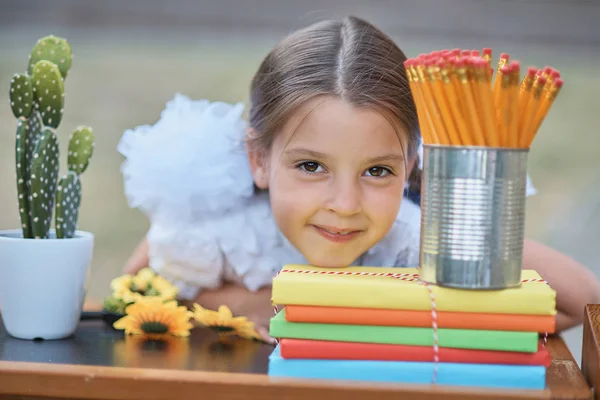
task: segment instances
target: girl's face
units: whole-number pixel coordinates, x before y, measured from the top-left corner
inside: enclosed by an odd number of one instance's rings
[[[402,198],[407,166],[405,155],[406,143],[401,143],[397,133],[388,120],[375,110],[359,109],[341,100],[332,98],[319,98],[308,102],[292,116],[275,140],[268,154],[261,159],[251,155],[251,163],[256,184],[262,188],[268,188],[274,217],[284,235],[307,259],[310,264],[322,267],[342,267],[350,265],[363,253],[373,246],[388,233],[398,213]]]

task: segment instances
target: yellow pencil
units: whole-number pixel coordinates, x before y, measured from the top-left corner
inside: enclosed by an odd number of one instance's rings
[[[440,69],[443,85],[442,86],[448,102],[451,113],[457,128],[459,138],[462,145],[474,145],[474,141],[469,133],[469,129],[464,111],[460,102],[460,96],[454,86],[450,76],[450,64],[448,63],[441,66]]]
[[[520,64],[516,61],[512,61],[510,65],[511,69],[509,81],[509,97],[507,106],[509,115],[508,122],[508,147],[517,148],[519,143],[518,138],[518,124],[519,110],[518,93],[520,73]]]
[[[482,57],[487,63],[487,68],[486,73],[488,76],[490,83],[491,86],[492,82],[493,75],[492,58],[492,49],[490,48],[483,48],[482,51]]]
[[[411,67],[414,81],[415,80],[417,89],[420,94],[423,113],[427,122],[428,127],[428,131],[433,144],[442,144],[437,134],[429,106],[428,100],[425,96],[425,90],[424,88],[425,82],[422,81],[417,70],[417,64],[420,62],[417,59]]]
[[[448,145],[450,141],[448,137],[440,111],[435,101],[425,67],[424,62],[417,63],[415,67],[420,81],[424,100],[428,107],[430,117],[433,123],[435,134],[440,144],[444,145]]]
[[[502,68],[508,64],[509,60],[509,55],[506,53],[501,53],[496,71],[496,74],[494,82],[493,91],[493,95],[494,105],[497,110],[499,99],[502,83]]]
[[[440,144],[439,140],[435,132],[435,128],[431,117],[429,111],[426,100],[423,93],[422,84],[415,67],[417,61],[413,59],[411,64],[409,65],[409,69],[412,77],[415,90],[419,99],[417,105],[421,111],[421,115],[423,119],[423,128],[431,144]]]
[[[559,77],[560,79],[560,73],[558,70],[550,68],[550,72],[549,72],[547,80],[547,84],[553,84]]]
[[[424,111],[422,103],[422,97],[416,85],[417,85],[413,76],[413,72],[411,68],[412,59],[408,59],[403,63],[404,65],[411,92],[414,100],[418,118],[421,132],[422,139],[424,144],[432,144],[432,140],[429,131],[429,124],[425,117],[423,113]]]
[[[531,96],[533,83],[537,69],[534,67],[529,67],[525,76],[520,84],[519,89],[519,95],[518,106],[519,108],[518,127],[519,147],[521,147],[521,140],[526,134],[524,130],[525,126],[525,121],[527,106]]]
[[[461,95],[463,96],[466,108],[468,118],[467,118],[474,140],[474,145],[479,146],[485,146],[487,145],[479,119],[475,102],[472,94],[471,83],[467,74],[467,70],[464,59],[459,59],[456,64],[456,73],[460,83]]]
[[[485,136],[487,145],[496,147],[500,145],[495,120],[495,114],[492,99],[492,93],[490,88],[488,62],[484,59],[475,60],[475,65],[474,69],[475,75],[475,84],[477,88],[480,113],[483,124],[482,125],[485,131],[484,136]]]
[[[491,68],[492,56],[492,49],[490,48],[483,48],[482,51],[482,57],[486,62],[487,60],[488,68]]]
[[[456,71],[456,65],[459,59],[455,58],[451,58],[447,66],[448,75],[451,83],[454,88],[454,92],[456,95],[457,101],[457,105],[461,111],[461,115],[463,115],[466,122],[468,113],[466,107],[464,103],[464,99],[460,93],[461,93],[460,83],[457,76]]]
[[[511,68],[507,65],[502,67],[498,76],[501,80],[500,87],[498,94],[498,104],[496,107],[496,117],[497,129],[499,140],[501,146],[508,146],[509,140],[508,136],[509,132],[509,128],[508,127],[509,123],[508,104],[511,78],[510,75]]]
[[[427,69],[430,82],[436,102],[446,129],[450,145],[458,145],[462,144],[450,109],[449,103],[442,86],[443,84],[441,78],[441,69],[439,64],[432,60],[427,64]],[[443,64],[443,61],[439,60]]]
[[[543,98],[534,119],[533,127],[530,131],[527,140],[527,146],[529,147],[533,141],[539,129],[549,110],[553,104],[560,91],[562,87],[564,82],[561,78],[556,78],[551,86]]]
[[[524,116],[523,135],[520,139],[519,143],[519,147],[529,147],[530,139],[532,136],[531,132],[534,118],[537,111],[538,105],[540,102],[543,87],[547,79],[540,74],[535,77],[532,87],[532,94],[527,106]]]

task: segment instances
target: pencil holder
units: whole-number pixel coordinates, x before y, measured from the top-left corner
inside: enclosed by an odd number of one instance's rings
[[[423,149],[423,162],[421,234],[420,279],[437,285],[465,289],[503,289],[520,285],[521,279],[525,217],[528,149],[426,145]]]

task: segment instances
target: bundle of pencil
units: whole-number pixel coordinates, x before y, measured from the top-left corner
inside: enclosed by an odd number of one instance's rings
[[[559,71],[549,67],[541,69],[530,67],[521,79],[521,65],[517,60],[510,61],[509,54],[501,53],[494,73],[491,48],[481,50],[463,50],[459,49],[436,51],[406,60],[404,64],[417,109],[424,144],[433,144],[453,146],[472,146],[529,148],[563,85]]]

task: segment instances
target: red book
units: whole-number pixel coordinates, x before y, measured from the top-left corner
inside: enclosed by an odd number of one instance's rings
[[[301,339],[281,338],[280,343],[280,350],[282,358],[295,359],[323,359],[393,361],[433,362],[434,348],[430,346],[418,346],[366,343],[357,343]],[[521,365],[535,365],[548,367],[552,361],[549,352],[540,341],[538,351],[533,353],[465,349],[443,348],[438,349],[439,362],[454,363]]]

